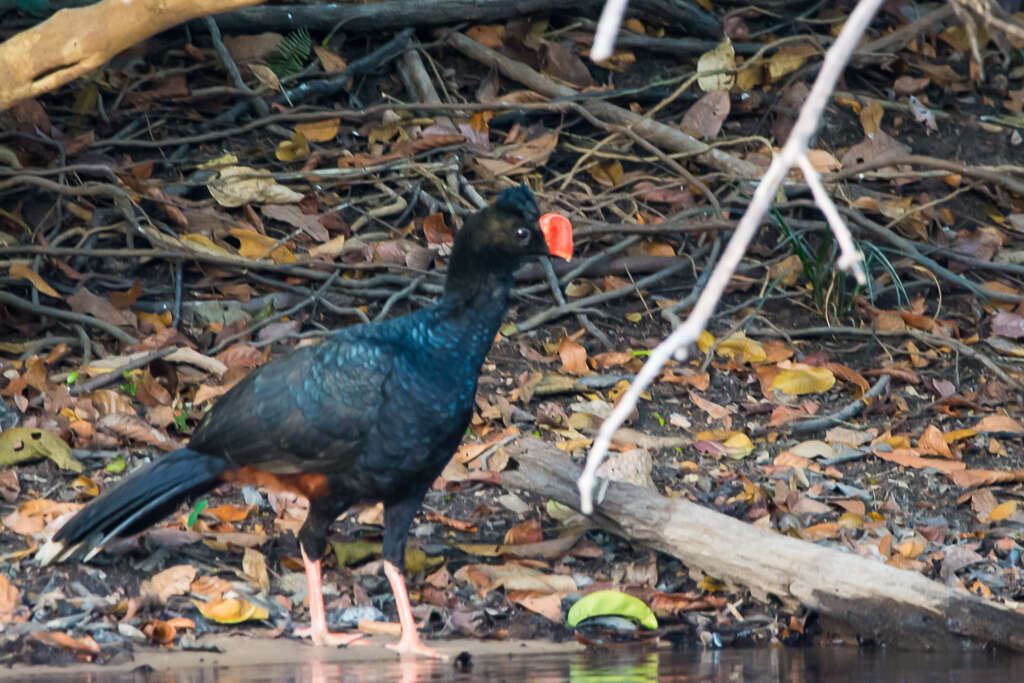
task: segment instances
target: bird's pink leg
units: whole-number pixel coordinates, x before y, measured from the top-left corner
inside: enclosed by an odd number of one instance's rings
[[[327,627],[321,581],[321,561],[310,561],[300,544],[307,582],[307,589],[311,622],[310,626],[293,629],[294,635],[311,638],[314,645],[319,646],[328,645],[332,646],[347,645],[362,637],[362,633],[345,634],[328,632]]]
[[[423,644],[420,640],[413,616],[405,582],[402,572],[389,561],[383,560],[383,568],[393,593],[401,627],[401,637],[399,643],[387,645],[387,648],[404,655],[408,654],[448,660],[447,656],[434,649]]]

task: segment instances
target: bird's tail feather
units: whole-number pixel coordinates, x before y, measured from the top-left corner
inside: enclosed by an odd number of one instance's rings
[[[43,565],[55,558],[64,559],[78,548],[87,551],[86,559],[93,557],[112,537],[129,535],[142,530],[169,514],[186,498],[208,491],[218,484],[218,476],[231,466],[224,458],[206,455],[187,448],[183,448],[164,455],[135,471],[113,488],[91,502],[56,532],[48,547],[41,548],[37,556]]]

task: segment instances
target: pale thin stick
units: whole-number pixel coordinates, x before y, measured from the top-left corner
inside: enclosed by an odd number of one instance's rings
[[[837,264],[839,268],[853,272],[859,284],[864,285],[867,280],[860,264],[863,260],[863,255],[857,250],[850,232],[836,207],[822,183],[818,172],[812,165],[806,154],[801,154],[797,160],[805,179],[809,186],[817,205],[823,212],[839,244],[841,252]]]
[[[810,140],[816,131],[822,113],[845,66],[883,0],[861,0],[849,17],[835,43],[827,52],[818,76],[783,149],[774,159],[757,188],[749,206],[689,317],[670,336],[651,352],[650,357],[608,418],[604,421],[590,451],[584,471],[577,482],[581,499],[580,510],[586,514],[592,513],[596,471],[609,450],[612,436],[634,409],[641,393],[651,384],[664,364],[678,349],[685,358],[685,347],[694,342],[709,320],[731,277],[757,230],[775,195],[791,168],[806,152]]]
[[[595,39],[590,54],[591,59],[596,62],[604,61],[612,56],[616,39],[628,4],[628,0],[606,0],[595,34]]]

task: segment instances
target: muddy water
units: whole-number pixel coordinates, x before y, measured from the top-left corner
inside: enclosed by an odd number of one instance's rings
[[[92,683],[123,681],[154,683],[177,682],[302,683],[399,681],[405,683],[484,681],[488,683],[558,683],[637,683],[651,681],[755,681],[759,682],[824,681],[966,681],[975,682],[1021,680],[1024,656],[978,652],[923,653],[847,648],[804,649],[782,648],[707,650],[702,649],[674,650],[664,647],[652,652],[590,653],[571,645],[547,646],[529,643],[489,644],[465,643],[476,654],[446,662],[398,658],[379,647],[342,651],[320,651],[286,640],[265,641],[259,654],[209,655],[192,660],[168,652],[160,656],[140,656],[133,665],[114,667],[78,667],[71,669],[25,669],[3,672],[23,681],[85,681]],[[444,648],[455,655],[456,648]]]

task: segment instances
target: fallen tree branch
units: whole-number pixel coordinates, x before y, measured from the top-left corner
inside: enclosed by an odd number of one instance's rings
[[[960,636],[1016,650],[1024,650],[1024,614],[1006,606],[983,600],[964,590],[943,585],[916,572],[898,569],[863,557],[767,531],[681,499],[670,499],[644,488],[617,482],[610,482],[589,519],[628,540],[679,558],[688,567],[750,590],[759,599],[777,598],[789,607],[804,606],[854,629],[862,640],[915,649],[938,649],[958,644]],[[575,507],[579,506],[576,482],[580,469],[555,447],[538,439],[524,438],[506,448],[521,468],[502,474],[503,484]]]
[[[297,27],[302,26],[310,30],[330,31],[340,24],[344,31],[354,33],[467,22],[475,23],[496,21],[538,13],[547,15],[560,11],[571,12],[575,15],[593,12],[604,4],[603,0],[516,0],[512,2],[497,0],[383,0],[378,2],[275,5],[265,5],[237,11],[216,17],[221,30],[240,31],[279,30],[283,26]],[[697,35],[720,35],[721,23],[713,13],[704,10],[696,3],[679,0],[634,0],[631,14],[659,19],[670,25],[686,26]]]
[[[59,11],[45,21],[12,37],[0,45],[0,111],[17,102],[52,90],[101,66],[123,50],[175,25],[193,18],[255,4],[258,0],[136,0],[128,3],[118,0],[103,0],[92,5]]]

